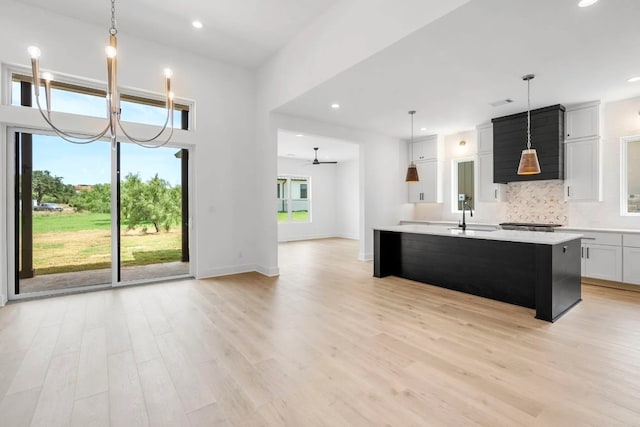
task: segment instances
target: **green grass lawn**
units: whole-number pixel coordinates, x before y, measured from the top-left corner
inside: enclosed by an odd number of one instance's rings
[[[33,264],[37,275],[107,268],[111,267],[111,214],[60,212],[35,212],[33,218]],[[176,261],[181,261],[181,228],[177,226],[168,232],[144,232],[137,230],[121,230],[121,262],[123,266],[134,266]],[[149,225],[146,229],[154,231],[153,226]]]
[[[306,211],[295,211],[293,212],[292,213],[292,222],[308,222],[309,220],[309,213]],[[288,213],[286,212],[278,212],[278,222],[287,222],[288,220]]]
[[[34,212],[33,219],[33,230],[34,234],[40,233],[59,232],[81,231],[86,230],[110,230],[111,226],[111,215],[108,213],[94,213],[50,212]]]

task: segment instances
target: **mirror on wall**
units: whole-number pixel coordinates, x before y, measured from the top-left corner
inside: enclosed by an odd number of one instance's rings
[[[462,200],[466,199],[468,208],[475,209],[475,196],[474,159],[457,159],[453,161],[453,177],[452,184],[453,192],[452,196],[453,208],[454,211],[462,211]],[[464,199],[459,196],[463,194],[466,195]]]
[[[640,165],[640,135],[621,138],[621,215],[640,215],[640,168],[637,166]]]

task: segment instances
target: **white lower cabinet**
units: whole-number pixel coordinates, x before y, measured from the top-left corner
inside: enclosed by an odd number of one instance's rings
[[[582,276],[599,279],[614,281],[622,281],[622,247],[618,246],[612,246],[593,244],[583,244],[581,249],[582,263]]]
[[[562,231],[579,233],[583,235],[581,253],[582,277],[621,282],[629,284],[640,285],[640,233],[622,233],[614,231],[607,232],[576,228],[576,229],[567,228]]]
[[[418,162],[416,165],[418,171],[419,181],[415,183],[409,183],[409,203],[438,203],[442,202],[442,192],[440,188],[442,181],[440,175],[441,170],[440,161],[432,161]]]
[[[623,234],[623,243],[624,247],[623,252],[623,282],[638,285],[640,285],[640,235],[636,234]]]

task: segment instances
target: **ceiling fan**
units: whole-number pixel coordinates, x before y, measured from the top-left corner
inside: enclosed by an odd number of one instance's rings
[[[319,161],[317,155],[318,157],[318,153],[319,147],[314,147],[315,155],[315,157],[312,163],[310,163],[314,165],[325,164],[336,164],[339,162],[335,161]]]

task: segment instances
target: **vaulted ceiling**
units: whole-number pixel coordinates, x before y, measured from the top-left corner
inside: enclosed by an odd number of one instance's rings
[[[230,1],[208,0],[118,0],[116,4],[116,15],[119,32],[155,41],[161,44],[197,53],[215,59],[248,67],[257,67],[338,0],[236,0]],[[107,28],[110,24],[111,4],[109,0],[17,0],[20,2],[48,10]],[[196,30],[191,23],[195,20],[201,21],[204,28]]]
[[[468,129],[491,118],[526,110],[526,84],[520,79],[523,74],[534,73],[531,90],[532,108],[561,103],[566,104],[599,99],[605,101],[640,96],[640,83],[630,84],[626,79],[640,74],[640,0],[602,0],[587,8],[577,8],[578,0],[472,0],[464,5],[354,66],[279,107],[279,112],[404,138],[410,135],[408,110],[416,109],[416,134],[450,133]],[[231,2],[192,0],[117,0],[119,31],[250,68],[256,68],[331,7],[348,0],[235,0]],[[110,19],[109,0],[17,0],[24,3],[107,27]],[[191,25],[193,19],[202,20],[204,28],[196,31]],[[490,103],[511,98],[512,103],[493,107]],[[329,108],[334,101],[341,104],[339,111]],[[408,7],[411,1],[402,1],[397,7]]]

